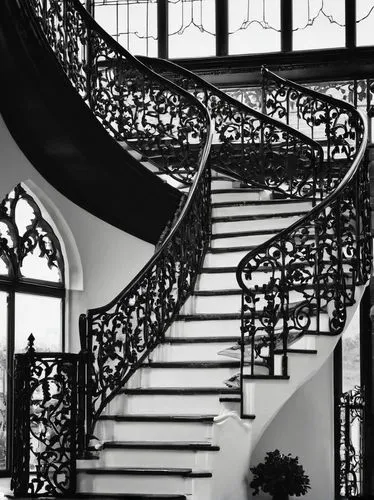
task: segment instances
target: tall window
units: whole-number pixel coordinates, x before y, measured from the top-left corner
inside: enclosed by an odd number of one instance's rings
[[[229,54],[238,54],[259,53],[279,51],[281,38],[280,13],[281,4],[280,0],[231,0],[229,3]]]
[[[35,347],[39,351],[61,351],[63,347],[63,320],[65,289],[64,284],[64,263],[60,244],[51,226],[45,219],[35,200],[21,185],[17,185],[0,204],[0,473],[5,474],[9,471],[9,425],[11,414],[11,403],[13,359],[14,352],[21,352],[26,348],[28,335],[32,332],[36,339]]]

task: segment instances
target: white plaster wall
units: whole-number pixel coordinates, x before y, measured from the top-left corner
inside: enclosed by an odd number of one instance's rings
[[[34,168],[18,147],[0,116],[0,200],[19,182],[24,182],[49,213],[56,229],[64,239],[65,257],[71,266],[68,281],[69,292],[67,298],[67,320],[66,325],[67,339],[67,350],[74,352],[79,351],[78,322],[79,314],[86,311],[86,309],[104,305],[122,290],[150,258],[154,251],[154,246],[122,231],[106,223],[77,206],[52,187]],[[103,194],[103,203],[110,203],[110,193]]]
[[[303,466],[311,481],[311,489],[308,494],[300,498],[307,500],[334,500],[334,431],[333,356],[332,354],[321,368],[306,384],[299,388],[282,408],[270,424],[258,443],[251,458],[251,467],[263,461],[267,452],[278,448],[284,454],[290,453],[299,457],[299,461]],[[271,498],[266,496],[254,496],[259,500]]]

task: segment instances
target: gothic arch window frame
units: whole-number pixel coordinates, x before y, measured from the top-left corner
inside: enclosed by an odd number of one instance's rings
[[[0,477],[6,477],[10,475],[10,467],[12,458],[11,437],[13,432],[11,425],[13,418],[12,398],[13,386],[12,374],[13,370],[13,358],[15,350],[16,320],[16,300],[17,294],[33,295],[43,297],[60,299],[60,334],[61,350],[65,351],[65,300],[66,296],[65,279],[65,263],[64,254],[59,239],[55,231],[43,214],[44,207],[40,207],[33,194],[27,186],[20,183],[6,196],[0,204],[0,260],[10,267],[8,275],[0,274],[0,291],[6,294],[7,325],[6,338],[7,357],[6,361],[7,383],[6,399],[7,403],[6,412],[6,467],[0,470]],[[59,280],[33,277],[27,277],[22,271],[22,267],[27,257],[34,254],[34,251],[47,260],[48,269],[56,268],[59,274]],[[33,214],[28,224],[20,230],[19,223],[16,219],[16,207],[21,200],[27,203]],[[29,332],[35,334],[37,347],[38,332]]]

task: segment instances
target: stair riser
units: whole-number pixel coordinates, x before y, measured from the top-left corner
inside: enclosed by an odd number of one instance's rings
[[[231,221],[219,222],[214,222],[212,225],[212,233],[217,234],[231,232],[237,232],[261,230],[275,230],[276,232],[287,227],[300,218],[296,216],[291,217],[262,219],[258,220]]]
[[[185,478],[181,476],[151,475],[134,475],[128,474],[124,475],[114,474],[97,475],[78,472],[77,477],[77,493],[86,493],[95,492],[95,494],[119,494],[124,492],[129,493],[156,494],[184,494],[188,495],[192,494],[193,488],[192,481],[210,481],[206,478]]]
[[[251,246],[256,246],[261,244],[269,239],[276,234],[275,232],[271,234],[255,235],[228,237],[212,239],[211,243],[211,247],[215,249],[218,248],[231,248]]]
[[[293,203],[281,204],[273,204],[270,202],[265,204],[259,205],[248,205],[225,207],[214,207],[212,212],[213,217],[228,216],[243,215],[272,214],[291,213],[294,211],[306,211],[311,210],[313,204],[306,202]]]
[[[237,295],[197,296],[190,297],[182,309],[182,314],[189,314],[228,313],[239,313],[241,309],[241,296],[236,294]]]
[[[246,251],[242,251],[228,252],[215,254],[211,253],[207,253],[206,257],[205,257],[203,266],[208,268],[215,267],[221,267],[238,266],[238,265],[242,258],[248,254],[249,250],[244,250]]]
[[[223,357],[216,354],[220,351],[229,347],[233,346],[235,342],[212,342],[207,343],[177,344],[175,345],[165,344],[158,347],[152,352],[152,360],[156,362],[177,361],[224,361]]]
[[[221,179],[212,179],[211,185],[211,189],[213,190],[226,189],[232,189],[233,185],[233,183],[231,180]]]
[[[231,202],[244,201],[242,202],[249,201],[257,201],[261,199],[259,192],[240,192],[216,193],[212,192],[212,203]]]
[[[131,467],[178,468],[187,468],[203,470],[209,470],[212,465],[213,454],[218,452],[207,451],[183,450],[132,449],[103,449],[100,454],[100,460],[91,460],[92,468],[109,467]]]
[[[240,333],[240,319],[235,320],[224,320],[192,321],[176,321],[166,333],[166,337],[211,337],[228,336],[232,337],[236,335],[239,339]]]
[[[198,282],[196,290],[201,291],[209,291],[229,289],[230,290],[240,290],[240,287],[237,281],[235,272],[229,273],[218,273],[202,273]],[[281,276],[280,271],[274,273],[256,272],[252,273],[252,277],[251,282],[254,285],[262,285],[269,282],[270,277],[274,277],[275,279]]]
[[[211,423],[181,422],[152,422],[128,421],[124,422],[106,421],[99,421],[95,430],[95,434],[103,441],[163,441],[191,441],[195,442],[199,441],[212,442],[212,431],[213,427]]]
[[[174,387],[225,387],[224,381],[235,374],[239,371],[239,367],[234,368],[161,368],[154,369],[150,368],[141,368],[141,379],[142,387],[170,387],[171,381],[172,381]]]
[[[172,395],[153,394],[119,395],[108,405],[105,414],[123,415],[127,413],[136,414],[184,415],[219,414],[221,410],[221,406],[219,400],[219,395],[215,394]]]

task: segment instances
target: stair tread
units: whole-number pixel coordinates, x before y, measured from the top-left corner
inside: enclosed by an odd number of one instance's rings
[[[207,442],[179,441],[111,441],[107,441],[102,444],[104,448],[142,449],[160,449],[171,450],[175,449],[190,450],[194,450],[219,451],[220,447],[211,443]]]
[[[119,392],[131,395],[148,394],[161,394],[180,395],[187,394],[191,395],[196,394],[238,394],[240,389],[235,389],[220,387],[199,387],[195,388],[187,387],[156,387],[154,388],[126,388]]]
[[[241,295],[243,291],[239,288],[237,289],[230,289],[210,290],[197,290],[192,293],[193,296],[211,296],[232,295]]]
[[[244,188],[232,188],[212,189],[211,192],[213,194],[238,193],[244,193],[263,192],[264,190],[260,188],[250,187],[246,187]]]
[[[186,496],[182,495],[174,494],[158,494],[126,493],[113,493],[109,494],[95,493],[78,493],[68,498],[77,499],[84,499],[91,500],[89,499],[110,500],[122,500],[120,499],[127,500],[186,500]]]
[[[211,239],[219,239],[235,237],[254,236],[271,234],[275,234],[280,230],[276,228],[272,229],[263,229],[246,231],[228,232],[215,232],[215,233],[211,235]]]
[[[103,415],[99,417],[99,420],[131,421],[142,421],[177,422],[191,422],[212,423],[214,419],[217,415],[181,415],[143,414],[128,414],[126,415]]]
[[[207,251],[206,253],[209,254],[220,254],[225,253],[244,252],[248,252],[256,248],[259,245],[247,245],[245,246],[235,246],[214,248],[210,247]]]
[[[238,206],[249,206],[256,205],[254,206],[260,205],[258,206],[265,205],[263,206],[270,205],[281,205],[295,203],[308,203],[306,202],[312,203],[314,199],[310,198],[300,200],[298,199],[280,199],[258,200],[249,200],[237,201],[215,202],[211,204],[213,208],[225,207]]]
[[[206,337],[202,336],[192,337],[169,337],[164,340],[164,344],[180,344],[203,343],[212,343],[219,342],[217,343],[226,342],[238,342],[241,336],[240,330],[238,327],[238,336],[210,336]]]
[[[240,366],[239,361],[228,361],[225,360],[221,361],[174,361],[154,362],[142,365],[142,367],[155,369],[160,368],[206,368],[236,368]],[[239,337],[235,339],[236,343],[239,339]]]
[[[187,477],[211,477],[212,475],[211,471],[197,470],[189,468],[176,468],[154,467],[109,467],[87,468],[83,467],[81,468],[77,468],[77,472],[82,472],[90,474],[102,474],[100,475],[108,474],[131,475],[163,475],[167,476],[174,475],[179,475]]]

